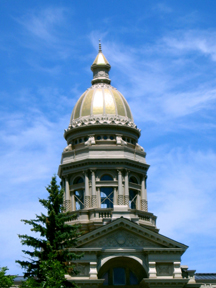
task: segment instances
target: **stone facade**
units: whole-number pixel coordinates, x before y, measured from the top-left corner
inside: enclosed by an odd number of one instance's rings
[[[146,162],[146,154],[143,148],[137,143],[140,136],[140,131],[134,123],[130,108],[122,94],[110,85],[109,72],[110,66],[103,54],[100,46],[99,52],[91,68],[94,76],[91,87],[81,96],[74,108],[69,125],[64,134],[67,145],[63,152],[58,174],[62,181],[62,185],[65,191],[65,208],[76,216],[70,224],[81,224],[81,229],[86,232],[78,240],[77,247],[70,249],[77,253],[84,253],[83,257],[75,263],[80,272],[78,276],[74,277],[66,275],[67,279],[74,282],[81,287],[121,286],[146,287],[216,287],[216,279],[211,275],[207,282],[201,275],[196,279],[195,270],[188,270],[188,266],[181,266],[181,257],[188,247],[185,245],[161,235],[156,225],[156,216],[148,210],[147,190],[146,186],[148,166]]]

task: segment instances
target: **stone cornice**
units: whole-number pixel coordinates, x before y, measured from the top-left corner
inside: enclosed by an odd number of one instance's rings
[[[131,170],[134,169],[139,171],[136,172],[141,173],[140,169],[141,171],[142,169],[142,173],[147,171],[150,165],[136,161],[128,159],[96,159],[98,160],[92,159],[86,159],[71,163],[61,164],[59,166],[59,170],[58,175],[61,177],[65,175],[66,174],[72,173],[74,169],[77,169],[81,171],[85,168],[88,169],[93,165],[104,166],[105,163],[106,165],[106,169],[111,169],[112,167],[109,168],[109,165],[113,165],[117,166]],[[90,166],[88,167],[86,168],[86,166]]]
[[[168,254],[172,253],[177,254],[182,254],[186,251],[184,249],[180,248],[143,248],[143,252],[146,254]]]
[[[143,284],[148,283],[150,287],[183,287],[188,283],[189,279],[180,279],[176,278],[172,279],[160,279],[156,278],[152,279],[148,278],[144,278],[141,282],[141,284]]]
[[[113,221],[105,226],[103,226],[80,237],[78,240],[77,246],[81,246],[115,230],[123,227],[131,232],[136,233],[140,236],[142,236],[149,240],[164,246],[164,248],[178,248],[182,249],[182,253],[189,247],[181,243],[177,242],[158,233],[151,231],[148,229],[132,222],[129,220],[124,218],[120,218],[114,221]],[[161,247],[162,251],[163,247]]]

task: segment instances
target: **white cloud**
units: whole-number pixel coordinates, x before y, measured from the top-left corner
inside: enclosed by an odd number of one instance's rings
[[[191,238],[200,237],[204,234],[214,238],[216,240],[215,230],[216,224],[214,220],[216,217],[216,213],[213,200],[215,197],[216,183],[212,180],[216,178],[216,154],[212,151],[193,151],[189,149],[184,150],[176,148],[169,150],[166,148],[157,148],[148,152],[148,159],[153,168],[150,168],[149,175],[149,184],[148,193],[151,210],[157,213],[159,217],[158,221],[158,225],[162,233],[171,237],[179,239],[181,241]]]
[[[18,234],[22,235],[24,234],[31,235],[35,236],[35,234],[29,230],[32,226],[26,225],[19,220],[24,219],[30,220],[31,219],[35,219],[35,214],[40,214],[41,212],[45,212],[43,207],[39,203],[38,201],[33,202],[23,201],[23,203],[19,203],[18,205],[14,202],[12,206],[10,205],[1,209],[0,215],[0,219],[1,235],[5,235],[7,237],[0,237],[0,245],[5,248],[1,250],[1,262],[5,266],[9,267],[9,274],[17,274],[22,275],[23,272],[18,264],[15,263],[15,260],[25,260],[22,250],[28,248],[21,245],[20,240],[18,237]],[[7,221],[4,220],[7,219]]]
[[[202,30],[190,30],[188,31],[179,31],[174,35],[176,36],[170,36],[164,37],[164,41],[167,46],[172,49],[172,52],[175,53],[183,52],[186,53],[196,51],[206,56],[210,56],[213,61],[216,61],[216,32],[214,31]]]
[[[58,39],[55,34],[56,34],[56,26],[57,26],[63,23],[65,19],[64,15],[65,9],[61,7],[62,8],[50,8],[52,7],[42,10],[36,12],[32,11],[27,14],[23,18],[18,20],[32,35],[48,43],[58,42]]]
[[[216,233],[216,220],[215,200],[216,182],[213,180],[216,179],[216,153],[210,150],[206,151],[194,151],[189,149],[162,147],[158,147],[149,151],[147,161],[151,166],[148,173],[148,191],[149,211],[154,213],[158,217],[156,226],[160,229],[160,233],[164,235],[189,246],[182,259],[182,264],[189,265],[189,269],[197,269],[197,272],[215,272],[216,266],[216,252]]]
[[[147,45],[142,49],[111,42],[107,42],[103,41],[103,51],[111,65],[114,67],[114,78],[111,69],[110,76],[116,80],[112,81],[113,85],[117,84],[119,89],[127,99],[134,115],[136,122],[150,122],[162,125],[166,124],[166,129],[172,129],[174,121],[177,125],[179,117],[181,120],[181,127],[184,127],[182,120],[191,115],[197,115],[201,112],[209,112],[214,120],[213,109],[216,103],[216,87],[212,77],[206,78],[206,67],[200,65],[198,70],[195,63],[188,62],[183,52],[176,57],[174,50],[170,51],[171,43],[167,40],[173,38],[168,38],[161,39],[152,45],[150,50]],[[91,42],[95,45],[97,38],[97,32],[91,34]],[[213,44],[209,49],[209,53],[216,51]],[[184,39],[180,42],[184,46]],[[206,125],[204,121],[199,125]],[[192,67],[193,69],[188,72]]]

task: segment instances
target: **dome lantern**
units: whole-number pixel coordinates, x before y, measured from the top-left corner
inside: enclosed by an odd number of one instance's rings
[[[105,83],[110,84],[111,82],[111,80],[109,78],[109,72],[111,68],[111,67],[109,63],[106,58],[102,52],[100,40],[99,41],[99,50],[98,54],[95,59],[91,67],[91,69],[93,73],[93,79],[91,82],[92,84],[101,83]]]

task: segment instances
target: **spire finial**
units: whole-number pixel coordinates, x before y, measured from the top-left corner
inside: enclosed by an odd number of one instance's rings
[[[99,52],[102,52],[101,45],[101,40],[99,38]]]

